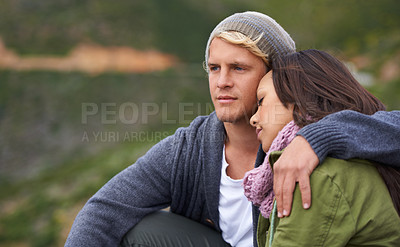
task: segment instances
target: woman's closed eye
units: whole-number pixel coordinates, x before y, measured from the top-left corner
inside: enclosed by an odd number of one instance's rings
[[[261,106],[262,102],[264,98],[263,96],[262,98],[258,100],[257,105],[260,106]]]

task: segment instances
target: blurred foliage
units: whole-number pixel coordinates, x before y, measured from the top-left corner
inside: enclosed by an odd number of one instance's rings
[[[208,85],[203,68],[194,69],[184,66],[174,70],[148,74],[125,74],[111,73],[92,76],[81,73],[33,72],[0,71],[0,229],[0,246],[62,246],[76,214],[86,201],[109,179],[128,165],[132,163],[153,144],[173,133],[177,127],[187,125],[195,116],[210,113],[213,109],[208,109],[209,103]],[[121,116],[121,106],[126,103],[137,105],[137,109],[130,113],[138,117],[138,121],[132,124],[124,123],[121,118],[131,119],[130,115]],[[84,102],[97,105],[99,109],[97,113],[86,117],[82,116]],[[105,124],[103,118],[106,110],[112,112],[106,120],[115,120],[115,124]],[[102,105],[110,103],[114,105],[102,111]],[[184,116],[180,111],[180,102],[185,105]],[[84,140],[84,133],[88,133],[88,141]],[[93,134],[101,135],[96,141]],[[146,104],[150,104],[151,108],[146,108]]]
[[[232,13],[247,10],[256,10],[270,15],[288,31],[296,42],[298,49],[314,48],[327,50],[344,60],[351,61],[361,57],[366,63],[358,69],[371,75],[375,83],[367,88],[386,104],[389,110],[400,109],[400,78],[384,79],[382,67],[389,62],[399,67],[400,47],[400,5],[397,0],[296,0],[250,0],[246,1],[222,0],[148,0],[144,1],[118,0],[114,1],[104,0],[13,0],[0,2],[0,35],[7,47],[24,56],[37,55],[64,55],[79,43],[92,43],[108,46],[126,46],[146,50],[153,49],[177,55],[183,63],[178,67],[167,71],[148,74],[129,74],[109,73],[93,76],[81,73],[63,73],[44,71],[19,72],[15,71],[0,71],[0,246],[62,246],[74,218],[87,199],[115,174],[133,162],[157,140],[152,136],[155,132],[172,133],[178,126],[184,126],[197,115],[209,113],[212,109],[209,98],[207,79],[200,65],[204,58],[204,49],[210,32],[219,21]],[[159,106],[157,114],[149,115],[146,124],[142,118],[135,124],[122,123],[118,114],[113,114],[117,124],[103,124],[100,113],[87,117],[88,123],[83,124],[82,103],[92,103],[100,107],[105,103],[113,103],[112,111],[116,112],[126,102],[138,105],[141,117],[145,103],[150,103]],[[143,141],[93,141],[83,142],[82,133],[150,133]],[[182,117],[179,103],[184,103],[191,114]]]
[[[379,54],[384,53],[390,53],[400,48],[400,5],[397,0],[383,0],[379,1],[371,0],[327,0],[323,1],[301,0],[296,1],[283,0],[260,1],[260,10],[271,15],[276,17],[277,21],[290,33],[297,42],[299,49],[313,48],[322,49],[339,49],[347,52],[351,55],[358,55],[367,52],[375,51]]]
[[[154,0],[138,1],[120,0],[116,1],[102,0],[45,0],[41,1],[19,0],[0,2],[0,14],[2,18],[0,25],[0,33],[8,46],[15,49],[23,54],[64,54],[80,42],[94,42],[108,46],[128,45],[140,49],[155,49],[179,55],[183,60],[193,62],[202,59],[204,47],[210,31],[219,19],[228,15],[232,12],[239,11],[239,4],[232,1],[220,1],[216,3],[212,1],[206,1],[202,2],[182,0]],[[215,11],[207,11],[212,8]]]
[[[148,131],[161,131],[173,129],[180,125],[185,125],[197,115],[211,113],[206,111],[206,105],[210,100],[208,92],[208,84],[202,68],[195,70],[191,69],[188,77],[188,68],[181,67],[185,71],[174,70],[149,74],[103,74],[96,76],[91,76],[81,73],[33,72],[0,71],[0,144],[2,151],[0,157],[0,179],[2,173],[14,180],[14,173],[19,175],[36,173],[37,169],[47,165],[55,166],[72,156],[84,155],[88,152],[93,152],[107,146],[120,144],[123,140],[92,143],[82,141],[84,133],[97,133],[112,132],[117,133]],[[83,116],[83,112],[87,108],[86,104],[94,105],[98,108],[96,113]],[[186,104],[186,116],[181,116],[179,104]],[[124,119],[132,119],[132,123],[124,123]],[[108,119],[116,124],[104,124]],[[105,111],[110,111],[107,116]],[[132,107],[123,107],[127,105]]]
[[[3,203],[0,216],[0,246],[11,246],[26,243],[30,246],[63,246],[66,236],[59,236],[67,234],[77,212],[83,205],[99,188],[116,174],[129,165],[141,155],[145,153],[152,143],[148,143],[126,143],[91,157],[89,156],[82,159],[70,160],[68,164],[57,168],[49,169],[32,178],[16,182],[2,182],[0,188],[0,199]]]
[[[400,78],[398,78],[394,80],[389,82],[382,85],[375,85],[371,87],[367,88],[367,89],[386,105],[388,111],[389,110],[400,110]]]
[[[383,55],[400,49],[400,5],[397,0],[328,0],[324,1],[312,0],[251,0],[244,2],[229,0],[210,1],[176,0],[158,0],[136,1],[120,0],[116,1],[100,0],[44,0],[40,1],[20,0],[0,1],[0,14],[2,18],[0,25],[0,33],[8,46],[24,54],[64,54],[79,42],[93,42],[105,45],[126,45],[142,49],[155,49],[179,55],[183,61],[196,62],[202,61],[205,45],[211,30],[220,20],[235,12],[253,9],[267,14],[274,18],[293,36],[299,48],[340,49],[351,55],[355,55],[366,52],[373,52],[378,55]]]

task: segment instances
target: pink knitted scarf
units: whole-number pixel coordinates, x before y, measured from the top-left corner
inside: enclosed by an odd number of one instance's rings
[[[272,211],[274,194],[273,189],[273,174],[268,158],[270,153],[274,151],[279,151],[285,148],[294,138],[296,134],[300,128],[292,120],[279,132],[277,136],[273,141],[265,157],[263,164],[256,168],[246,173],[243,182],[245,196],[256,206],[258,206],[262,215],[267,219]]]

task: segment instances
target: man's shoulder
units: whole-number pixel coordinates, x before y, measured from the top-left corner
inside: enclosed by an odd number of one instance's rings
[[[187,137],[192,136],[190,137],[197,138],[204,135],[206,135],[212,137],[219,136],[224,139],[225,132],[223,123],[218,119],[214,111],[212,113],[208,115],[198,116],[186,127],[181,127],[176,131],[175,135],[184,135]]]
[[[208,115],[204,115],[198,116],[194,119],[193,120],[188,127],[189,128],[198,128],[201,126],[203,126],[208,125],[209,127],[223,125],[223,124],[217,117],[215,112],[213,112]]]
[[[155,145],[152,149],[166,149],[170,150],[171,148],[176,149],[177,146],[196,145],[195,143],[199,143],[199,142],[212,145],[214,144],[223,142],[225,138],[225,132],[223,123],[217,119],[215,112],[214,112],[209,115],[197,116],[187,127],[180,127],[176,130],[174,134],[168,136]]]

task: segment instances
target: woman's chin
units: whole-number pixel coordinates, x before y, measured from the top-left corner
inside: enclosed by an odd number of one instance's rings
[[[265,153],[267,153],[269,150],[272,143],[272,141],[269,141],[265,140],[266,139],[268,138],[265,138],[264,137],[264,141],[261,139],[262,148]]]

